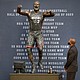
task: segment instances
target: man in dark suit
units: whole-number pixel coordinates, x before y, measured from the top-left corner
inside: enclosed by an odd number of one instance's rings
[[[72,38],[70,38],[69,42],[68,40],[68,45],[70,45],[70,47],[67,54],[67,61],[64,67],[64,68],[67,73],[67,79],[65,80],[75,80],[75,76],[78,69],[78,63],[77,59],[78,53],[76,46],[75,47],[76,40]]]

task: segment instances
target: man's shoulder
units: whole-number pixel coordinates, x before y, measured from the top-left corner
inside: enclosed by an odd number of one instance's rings
[[[71,49],[71,51],[76,52],[74,53],[78,53],[78,51],[76,47],[77,46],[73,46]]]

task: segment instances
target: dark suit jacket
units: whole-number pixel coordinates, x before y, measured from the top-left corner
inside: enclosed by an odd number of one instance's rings
[[[67,57],[67,61],[64,67],[67,71],[68,72],[76,72],[78,69],[78,63],[77,58],[78,54],[77,47],[76,49],[75,45],[69,48],[71,49],[68,50]]]

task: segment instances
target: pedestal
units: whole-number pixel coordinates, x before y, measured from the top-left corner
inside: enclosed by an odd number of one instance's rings
[[[18,74],[20,73],[11,73],[10,76],[10,80],[62,80],[61,77],[62,79],[62,75],[57,73],[55,74],[41,74],[43,73],[39,74],[32,74],[22,73]]]

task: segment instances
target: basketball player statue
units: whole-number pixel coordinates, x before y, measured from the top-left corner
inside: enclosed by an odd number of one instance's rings
[[[43,46],[43,39],[41,30],[42,28],[42,24],[45,17],[50,17],[54,16],[54,13],[48,10],[49,11],[41,12],[39,11],[40,7],[40,2],[39,1],[35,1],[33,5],[34,11],[22,11],[21,9],[22,5],[18,5],[17,9],[17,13],[19,13],[20,14],[28,17],[29,25],[30,25],[29,29],[29,33],[27,43],[27,47],[26,45],[27,49],[28,57],[29,58],[31,63],[32,63],[32,73],[34,73],[36,69],[35,66],[35,64],[33,58],[32,49],[34,45],[35,41],[36,42],[36,46],[38,50],[39,56],[38,66],[42,69],[43,69],[42,60]]]

